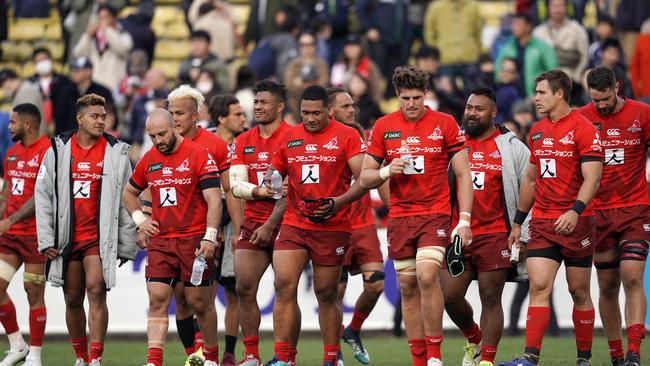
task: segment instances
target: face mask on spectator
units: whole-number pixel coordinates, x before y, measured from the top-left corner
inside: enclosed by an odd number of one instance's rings
[[[51,74],[53,67],[52,61],[48,59],[37,62],[35,65],[35,70],[38,75],[42,76],[46,76]]]
[[[199,81],[201,82],[197,82],[196,87],[203,95],[208,94],[213,88],[213,83],[209,81]]]

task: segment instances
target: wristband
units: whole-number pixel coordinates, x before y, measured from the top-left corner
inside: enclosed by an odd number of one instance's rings
[[[460,215],[464,215],[471,219],[471,215],[472,216],[470,212],[468,212],[462,211],[464,212],[460,212],[459,215],[460,218]]]
[[[207,227],[205,234],[202,240],[204,240],[212,242],[214,244],[218,243],[217,242],[217,239],[218,233],[217,229],[212,227]]]
[[[143,222],[147,220],[147,218],[144,213],[140,210],[136,210],[132,212],[131,217],[136,225],[136,226],[140,226]]]
[[[390,177],[390,165],[389,165],[382,167],[379,171],[379,177],[384,181],[388,180]]]
[[[522,225],[527,217],[528,215],[528,213],[517,209],[516,212],[513,222],[514,222],[514,224]]]
[[[571,210],[575,211],[578,215],[581,215],[582,213],[586,208],[586,207],[585,203],[580,200],[576,200],[571,208]]]

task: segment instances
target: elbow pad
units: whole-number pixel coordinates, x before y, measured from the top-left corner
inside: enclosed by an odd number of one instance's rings
[[[230,179],[230,189],[234,197],[252,201],[253,197],[252,193],[256,186],[248,181],[248,174],[247,169],[245,165],[234,165],[230,167],[229,177]]]

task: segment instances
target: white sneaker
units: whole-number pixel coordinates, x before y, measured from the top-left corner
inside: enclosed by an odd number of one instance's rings
[[[87,366],[87,365],[83,358],[77,358],[75,361],[74,366]]]
[[[7,354],[0,364],[0,366],[12,366],[25,359],[29,352],[29,347],[25,346],[22,350],[13,350],[11,349],[5,352]]]
[[[99,359],[95,359],[91,360],[91,362],[87,365],[90,366],[101,366],[101,358]]]
[[[443,362],[440,359],[434,358],[433,357],[429,359],[427,363],[427,366],[443,366]]]
[[[212,361],[205,361],[204,364],[204,366],[219,366],[216,362]]]
[[[237,366],[258,366],[262,365],[262,361],[261,363],[260,360],[256,358],[251,354],[252,355],[247,355],[243,360],[239,362]]]
[[[480,353],[480,348],[481,350],[480,344],[474,344],[469,342],[463,347],[464,355],[462,361],[461,366],[477,366],[480,359],[481,354]]]
[[[21,366],[42,366],[41,359],[32,355],[28,355],[25,359],[25,361],[23,365]]]

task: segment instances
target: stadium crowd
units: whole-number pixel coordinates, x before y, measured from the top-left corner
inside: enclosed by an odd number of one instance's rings
[[[31,51],[32,75],[2,67],[0,80],[6,111],[0,111],[3,186],[0,208],[0,317],[11,346],[1,365],[40,365],[46,316],[44,283],[63,288],[68,332],[76,355],[75,366],[100,366],[108,320],[107,291],[116,285],[115,271],[141,249],[147,249],[148,366],[162,366],[170,300],[176,299],[176,326],[190,365],[216,366],[220,360],[213,293],[217,281],[226,291],[225,346],[220,365],[260,366],[259,337],[260,314],[256,298],[260,278],[273,261],[293,264],[275,267],[274,356],[266,365],[295,365],[301,318],[295,291],[302,271],[311,264],[323,341],[323,365],[342,366],[340,339],[351,346],[356,361],[367,365],[371,359],[361,340],[361,328],[382,293],[385,275],[376,227],[387,226],[388,250],[399,279],[402,313],[413,366],[441,366],[442,315],[445,310],[467,339],[462,365],[493,366],[504,323],[501,296],[505,281],[522,281],[530,296],[523,357],[499,364],[511,366],[540,364],[543,335],[551,319],[551,294],[557,270],[563,262],[572,299],[578,366],[590,365],[595,312],[589,289],[592,264],[597,268],[600,316],[608,339],[612,365],[640,366],[641,341],[645,337],[646,301],[642,283],[650,236],[650,207],[645,169],[650,137],[650,4],[641,0],[596,1],[594,29],[585,28],[587,2],[577,0],[515,1],[515,13],[503,15],[496,33],[485,26],[481,8],[490,4],[472,0],[398,1],[250,1],[247,19],[238,19],[231,3],[218,0],[182,1],[190,47],[172,74],[156,67],[157,36],[152,23],[158,5],[150,1],[63,1],[21,0],[0,6],[5,18],[45,18],[56,8],[62,20],[63,54],[38,46]],[[30,345],[23,341],[7,286],[22,263],[29,302]],[[350,324],[342,326],[341,304],[349,275],[359,274],[364,285]],[[464,293],[473,279],[478,281],[482,308],[478,325]],[[245,358],[236,364],[234,350],[241,330]],[[627,299],[623,315],[617,303],[621,284]],[[626,324],[627,352],[623,348],[622,319]],[[82,303],[88,295],[88,315]]]

